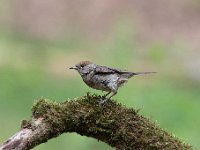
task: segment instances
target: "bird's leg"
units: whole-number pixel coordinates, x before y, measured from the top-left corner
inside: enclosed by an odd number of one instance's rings
[[[102,97],[105,97],[106,98],[111,92],[109,92]]]
[[[109,92],[107,93],[104,95],[103,94],[103,98],[101,102],[100,103],[100,104],[104,104],[108,99],[105,98],[112,92]]]
[[[107,99],[109,99],[118,93],[116,92],[118,91],[114,91],[112,95]]]
[[[100,104],[104,104],[106,101],[110,99],[110,96],[109,98],[105,98],[111,93],[111,91],[107,93],[103,96],[102,102],[101,100]],[[111,96],[112,97],[114,94]]]

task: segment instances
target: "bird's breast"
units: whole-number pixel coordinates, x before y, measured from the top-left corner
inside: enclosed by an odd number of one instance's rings
[[[88,77],[83,78],[83,81],[90,87],[98,90],[107,91],[109,92],[115,89],[117,89],[117,85],[118,87],[117,82],[119,77],[113,74],[111,75],[98,74],[96,75],[95,75],[91,77],[87,76]]]

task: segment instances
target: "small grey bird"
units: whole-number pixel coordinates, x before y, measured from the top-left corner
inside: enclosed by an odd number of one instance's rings
[[[133,77],[135,75],[146,74],[153,73],[157,73],[155,72],[134,72],[124,71],[103,66],[96,65],[96,64],[89,61],[81,61],[73,67],[69,68],[70,69],[74,69],[78,71],[78,72],[81,76],[83,80],[89,87],[99,90],[108,92],[105,96],[105,97],[112,93],[112,94],[109,98],[109,99],[117,93],[118,88],[122,86],[123,84],[127,82],[129,78]]]

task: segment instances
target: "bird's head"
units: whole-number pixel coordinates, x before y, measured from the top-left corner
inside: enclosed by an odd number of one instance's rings
[[[82,61],[78,63],[73,67],[68,68],[70,69],[73,69],[78,71],[81,76],[84,76],[88,74],[96,68],[96,64],[93,63],[89,61]]]

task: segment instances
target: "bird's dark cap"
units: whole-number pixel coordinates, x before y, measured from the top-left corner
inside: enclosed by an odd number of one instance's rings
[[[77,64],[75,65],[78,66],[85,66],[93,63],[90,61],[82,61]]]

